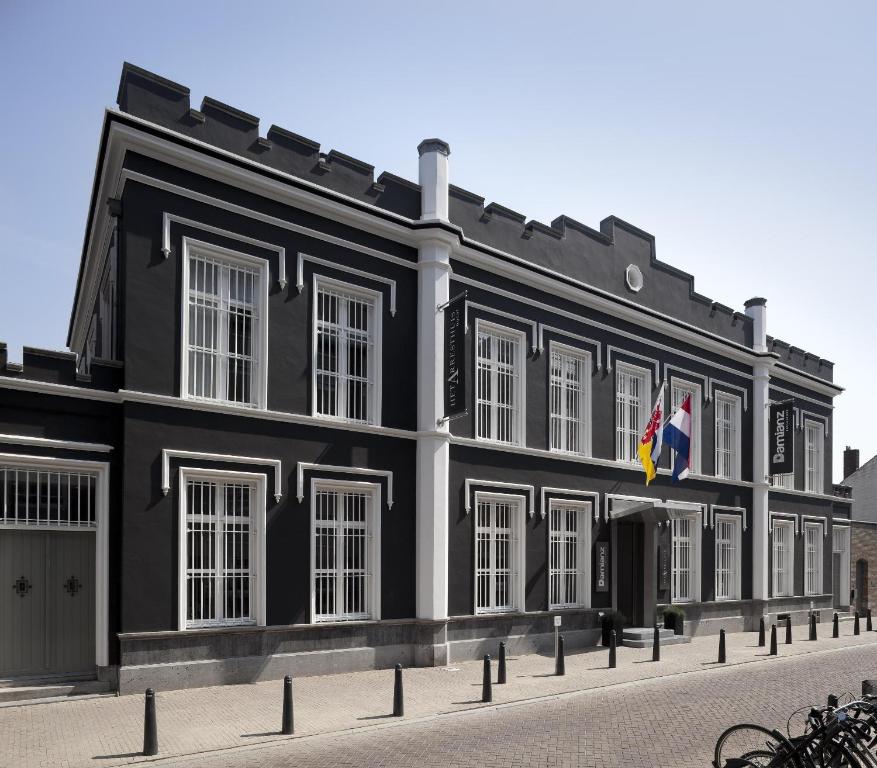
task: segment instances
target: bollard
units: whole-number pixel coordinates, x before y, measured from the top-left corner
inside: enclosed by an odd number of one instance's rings
[[[654,629],[653,642],[653,656],[652,661],[655,662],[660,661],[660,629],[658,624],[656,624]]]
[[[395,666],[394,683],[393,716],[400,717],[404,715],[403,681],[402,676],[402,665],[397,663]]]
[[[854,615],[854,630],[853,634],[857,636],[860,634],[860,616],[857,610]]]
[[[774,656],[778,654],[777,645],[777,639],[776,624],[772,624],[771,629],[770,649],[769,654]]]
[[[144,745],[143,748],[143,755],[148,756],[153,756],[158,754],[158,744],[156,714],[155,701],[155,691],[150,687],[145,693]]]
[[[765,622],[764,617],[761,617],[759,624],[759,632],[758,647],[765,647]]]
[[[724,628],[720,629],[719,638],[718,661],[719,664],[723,664],[726,663],[726,641],[725,632]]]
[[[872,622],[872,616],[871,609],[868,607],[866,617],[866,631],[870,632],[873,631]]]
[[[501,642],[499,648],[498,675],[497,684],[506,684],[507,679],[506,658],[506,646],[505,642]]]
[[[832,637],[836,639],[839,638],[839,617],[836,611],[833,615],[833,630]]]
[[[816,614],[811,612],[810,618],[809,641],[817,641],[817,629]]]
[[[786,641],[785,639],[786,644],[792,644],[792,630],[791,619],[789,615],[786,621]]]
[[[482,702],[488,703],[492,702],[491,665],[491,658],[489,654],[485,654],[484,657],[482,694]]]
[[[294,732],[294,716],[293,701],[292,678],[290,675],[285,675],[284,680],[282,715],[282,724],[281,733],[284,735],[292,735]]]
[[[560,676],[565,676],[564,638],[562,634],[558,636],[557,645],[557,651],[555,669],[555,675]]]
[[[870,679],[862,681],[862,697],[868,696],[872,696],[877,695],[877,680]]]
[[[615,630],[611,630],[610,634],[609,649],[609,669],[616,668],[617,661],[616,654],[616,635]]]
[[[837,708],[839,705],[839,697],[833,694],[829,694],[827,698],[827,706],[831,708]]]

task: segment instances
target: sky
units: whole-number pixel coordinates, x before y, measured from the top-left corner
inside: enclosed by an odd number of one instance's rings
[[[834,482],[840,482],[843,446],[860,447],[863,461],[877,452],[877,359],[873,296],[877,279],[877,44],[877,4],[870,2],[539,2],[274,2],[52,2],[0,0],[0,286],[0,339],[8,342],[10,360],[21,360],[21,345],[64,349],[104,108],[114,107],[122,63],[128,61],[190,87],[194,107],[206,94],[261,117],[263,136],[272,122],[390,172],[417,180],[417,143],[433,135],[450,142],[451,182],[546,224],[562,213],[595,227],[608,215],[616,215],[655,235],[658,258],[694,275],[697,291],[741,311],[745,300],[758,294],[768,299],[768,333],[835,362],[835,380],[847,389],[836,401],[834,428]]]

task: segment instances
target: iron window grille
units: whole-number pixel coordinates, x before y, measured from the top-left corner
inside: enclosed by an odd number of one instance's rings
[[[805,596],[817,595],[822,593],[822,560],[823,526],[819,523],[805,523],[804,527],[805,541]]]
[[[824,493],[823,471],[824,459],[824,425],[818,422],[805,420],[805,491],[813,493]]]
[[[579,607],[586,605],[585,575],[588,565],[586,561],[586,549],[588,518],[591,504],[578,502],[560,501],[551,501],[549,512],[549,610]]]
[[[0,466],[0,487],[3,495],[0,522],[3,526],[26,526],[41,525],[68,528],[96,528],[96,499],[97,479],[95,475],[83,473],[45,471],[34,469]]]
[[[690,395],[691,418],[690,431],[690,464],[689,469],[692,474],[701,474],[701,448],[700,444],[701,432],[701,390],[698,385],[680,381],[673,381],[671,388],[671,408],[668,415],[674,414],[681,406],[686,396]],[[671,451],[671,467],[675,461],[675,451]]]
[[[550,360],[550,450],[590,456],[590,376],[591,366],[589,353],[552,344]]]
[[[794,569],[794,522],[788,521],[774,520],[772,535],[772,565],[773,597],[789,597],[794,595],[793,577]]]
[[[478,494],[476,498],[475,542],[475,613],[480,614],[509,612],[519,609],[519,581],[521,569],[518,530],[523,512],[521,498],[501,495],[489,496]]]
[[[771,475],[771,486],[789,490],[794,490],[794,473],[788,473],[784,474]]]
[[[616,460],[632,463],[638,463],[638,447],[647,418],[648,383],[648,374],[644,370],[618,364],[616,370]]]
[[[733,516],[716,515],[715,522],[715,600],[735,600],[740,598],[740,518]]]
[[[522,335],[476,321],[477,336],[476,362],[477,374],[476,398],[477,438],[516,445],[523,445],[523,413],[524,391],[522,378],[523,356]]]
[[[715,397],[715,477],[737,480],[740,478],[740,398],[718,392]]]
[[[691,515],[671,520],[672,551],[671,574],[671,602],[676,603],[682,603],[691,602],[697,599],[698,560],[699,556],[696,537],[698,524],[697,519]]]

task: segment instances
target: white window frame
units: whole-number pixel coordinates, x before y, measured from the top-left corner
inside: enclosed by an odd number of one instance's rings
[[[224,406],[265,410],[267,406],[268,358],[268,291],[269,273],[267,260],[184,236],[182,242],[181,334],[180,343],[181,362],[180,367],[180,398],[190,400],[218,403]],[[254,299],[257,309],[257,317],[253,323],[253,337],[252,341],[253,363],[251,387],[252,399],[250,403],[231,401],[219,396],[213,398],[190,395],[188,390],[189,368],[189,263],[193,252],[234,266],[258,271],[258,285],[254,291]],[[221,382],[223,377],[218,374],[218,378]]]
[[[650,370],[624,362],[618,361],[615,366],[615,460],[632,464],[639,464],[639,459],[636,448],[647,424],[652,406],[651,397],[652,390]],[[626,456],[631,428],[627,428],[623,434],[619,417],[621,405],[621,395],[619,385],[622,376],[632,376],[640,379],[642,392],[638,409],[638,423],[636,427],[636,436],[632,444],[633,452],[631,456]]]
[[[690,474],[701,474],[702,434],[701,422],[702,418],[702,389],[700,385],[685,379],[674,377],[671,382],[670,399],[668,413],[668,417],[672,416],[681,405],[684,400],[684,394],[691,394],[691,425],[690,448]],[[671,451],[671,469],[675,461],[675,451]],[[675,397],[676,392],[683,393],[680,397],[677,404]]]
[[[526,423],[526,368],[525,363],[526,337],[523,332],[476,318],[474,342],[475,346],[475,433],[478,440],[518,446],[526,445],[525,427]],[[515,346],[514,395],[515,401],[513,417],[514,440],[500,440],[496,437],[498,423],[497,414],[498,410],[495,395],[497,391],[497,373],[495,361],[491,361],[490,371],[492,400],[482,400],[480,389],[481,378],[479,368],[481,359],[478,354],[479,336],[483,333],[495,338],[512,342]],[[482,401],[491,411],[491,435],[481,436],[481,411]]]
[[[788,473],[771,475],[771,486],[777,488],[789,490],[794,490],[795,486],[794,479],[795,481],[794,473]]]
[[[701,601],[701,577],[702,527],[700,517],[696,512],[692,514],[679,514],[670,519],[671,547],[671,603],[676,604],[683,604]],[[690,527],[689,534],[690,547],[689,554],[689,597],[679,598],[679,568],[677,564],[678,553],[680,549],[677,545],[677,523],[683,520],[687,520]]]
[[[794,578],[795,574],[794,564],[795,560],[795,531],[796,525],[795,520],[789,519],[776,518],[772,520],[771,543],[771,597],[793,597],[795,590]],[[779,580],[780,572],[777,555],[778,541],[776,532],[778,528],[782,528],[786,533],[788,548],[787,555],[784,565],[784,572],[788,585],[788,589],[783,591],[779,590]]]
[[[741,480],[741,397],[734,395],[717,391],[714,400],[714,425],[715,429],[714,440],[714,473],[716,477],[732,480]],[[719,437],[720,431],[720,413],[719,402],[730,404],[734,410],[734,423],[732,427],[734,431],[731,462],[731,475],[719,473],[720,463],[719,459],[720,447]]]
[[[841,606],[849,605],[849,599],[851,584],[850,526],[846,524],[839,524],[833,523],[832,528],[832,554],[841,554],[840,582],[841,580],[840,603]]]
[[[473,605],[475,614],[479,615],[524,612],[525,608],[524,582],[526,569],[526,526],[525,499],[524,495],[476,491],[474,501],[473,527],[474,549],[473,574]],[[509,607],[496,608],[488,605],[479,607],[478,590],[478,573],[479,569],[478,536],[480,530],[484,530],[479,525],[479,502],[511,504],[513,521],[510,529],[514,538],[511,542],[509,550],[513,559],[510,568],[513,576],[510,590],[513,600]],[[494,575],[496,566],[495,560],[491,559],[489,572]],[[491,589],[491,603],[496,589]],[[491,545],[491,553],[495,552]]]
[[[804,485],[805,492],[825,494],[824,472],[825,425],[821,422],[805,418],[804,424],[805,446],[804,454],[805,458]]]
[[[183,631],[209,630],[219,626],[266,626],[266,599],[265,576],[266,550],[266,492],[267,482],[265,473],[260,473],[179,467],[178,550],[178,630]],[[218,483],[248,483],[253,485],[252,507],[250,513],[251,568],[252,590],[250,594],[252,621],[223,621],[188,623],[187,558],[187,485],[190,480]]]
[[[572,608],[590,608],[591,581],[590,577],[591,569],[590,555],[591,549],[591,524],[592,502],[588,501],[561,499],[551,499],[549,503],[548,516],[548,592],[549,610],[556,610]],[[575,544],[577,568],[575,569],[576,591],[580,599],[572,602],[558,602],[552,600],[552,577],[556,575],[560,576],[565,570],[566,549],[561,542],[558,548],[562,562],[555,562],[555,532],[553,528],[553,512],[561,512],[572,511],[577,518]],[[561,532],[559,539],[569,538]]]
[[[592,446],[591,378],[592,372],[592,359],[591,352],[552,341],[549,345],[548,374],[549,426],[548,432],[549,451],[585,456],[591,456]],[[578,395],[578,405],[580,416],[576,423],[580,450],[573,451],[568,448],[568,438],[566,426],[571,420],[567,414],[567,400],[565,396],[569,388],[567,379],[564,377],[556,383],[560,388],[560,409],[558,413],[554,412],[555,400],[554,396],[555,378],[553,374],[553,360],[555,353],[565,358],[574,358],[578,361],[582,374],[581,389]],[[554,445],[554,425],[556,419],[560,422],[560,445]]]
[[[823,557],[824,553],[823,542],[825,527],[823,522],[809,522],[805,521],[803,529],[804,559],[804,596],[813,596],[823,594]],[[812,556],[815,561],[810,561]]]
[[[383,294],[379,291],[367,288],[314,273],[312,279],[311,334],[312,357],[311,364],[311,415],[318,418],[336,422],[361,423],[378,426],[382,425],[382,350]],[[368,414],[366,419],[356,419],[343,415],[322,414],[318,412],[318,394],[317,381],[318,359],[318,291],[323,287],[365,301],[372,303],[372,317],[373,327],[370,335],[369,348],[369,366],[372,376],[370,384],[370,395],[367,402]],[[347,402],[342,393],[338,395],[339,402]],[[345,362],[346,356],[339,351],[339,360]],[[343,384],[343,375],[339,375],[339,381]]]
[[[381,617],[381,484],[375,482],[313,478],[311,482],[310,513],[310,623],[315,624],[346,623],[353,621],[379,621]],[[351,491],[370,495],[370,502],[366,527],[367,545],[367,555],[366,574],[368,581],[367,597],[368,612],[356,614],[339,614],[317,616],[316,607],[316,515],[317,495],[320,490],[335,492]],[[343,568],[337,570],[339,583],[342,579]],[[336,597],[340,595],[340,590],[336,587]],[[343,562],[336,556],[336,563]]]
[[[714,517],[715,560],[715,601],[740,600],[741,590],[742,553],[741,548],[742,536],[741,532],[742,526],[742,518],[738,515],[716,513]],[[719,528],[720,524],[729,524],[733,526],[733,531],[731,535],[731,544],[733,548],[733,556],[729,569],[730,594],[720,594],[720,582],[719,571],[721,559],[721,545],[724,540],[719,539]]]

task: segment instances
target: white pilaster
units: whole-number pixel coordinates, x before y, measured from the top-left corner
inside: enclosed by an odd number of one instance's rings
[[[436,238],[422,242],[419,250],[418,267],[418,341],[417,377],[418,397],[418,431],[428,433],[417,439],[416,513],[417,533],[416,564],[416,609],[418,619],[445,619],[448,614],[448,534],[449,430],[446,422],[439,423],[443,415],[443,381],[444,337],[443,314],[436,308],[449,300],[450,274],[450,242],[438,232]],[[420,143],[420,182],[422,189],[422,220],[448,220],[448,145],[438,139],[430,139]]]

